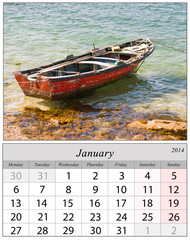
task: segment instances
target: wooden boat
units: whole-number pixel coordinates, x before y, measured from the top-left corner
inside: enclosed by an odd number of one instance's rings
[[[144,61],[154,50],[154,44],[148,39],[137,39],[137,40],[126,42],[108,47],[102,48],[95,48],[85,54],[76,56],[70,55],[66,59],[43,66],[27,70],[19,71],[13,73],[21,88],[25,95],[45,99],[60,99],[86,91],[97,88],[110,83],[118,79],[127,75],[132,72],[136,72]]]

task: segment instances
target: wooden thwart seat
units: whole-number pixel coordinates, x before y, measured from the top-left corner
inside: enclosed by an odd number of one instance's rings
[[[103,67],[112,67],[116,65],[112,63],[108,63],[97,61],[80,61],[79,64],[92,64],[99,65]]]

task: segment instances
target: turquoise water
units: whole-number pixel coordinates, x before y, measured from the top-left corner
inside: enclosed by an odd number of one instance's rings
[[[24,106],[37,106],[43,109],[51,107],[63,108],[71,104],[89,106],[88,116],[93,116],[96,109],[117,109],[119,105],[121,110],[118,117],[123,116],[127,118],[169,118],[186,120],[186,86],[187,82],[186,67],[186,51],[187,7],[185,3],[4,3],[4,114],[18,113],[22,111]],[[63,59],[68,53],[75,55],[89,51],[93,47],[93,43],[98,47],[103,47],[138,38],[152,38],[156,48],[152,55],[148,57],[136,75],[121,79],[115,83],[98,89],[74,99],[51,102],[24,96],[16,81],[12,76],[12,72],[19,69],[25,69],[41,65]],[[154,40],[155,39],[172,39],[170,40]],[[107,118],[111,118],[110,114]]]

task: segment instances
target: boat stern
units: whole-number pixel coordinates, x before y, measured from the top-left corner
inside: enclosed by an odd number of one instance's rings
[[[35,79],[29,78],[28,79],[27,74],[22,74],[22,72],[13,72],[13,74],[23,92],[26,96],[30,96],[38,98],[49,99],[53,99],[52,94],[52,92],[49,79],[47,78],[45,78],[39,77]]]

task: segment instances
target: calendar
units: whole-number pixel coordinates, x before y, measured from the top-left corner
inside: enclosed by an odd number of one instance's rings
[[[45,236],[64,237],[107,236],[111,237],[160,236],[187,236],[187,161],[186,144],[180,143],[169,144],[157,143],[144,143],[140,144],[134,143],[59,143],[51,144],[45,143],[41,144],[27,143],[22,144],[4,143],[3,148],[3,236],[20,237],[18,236],[39,237]]]

